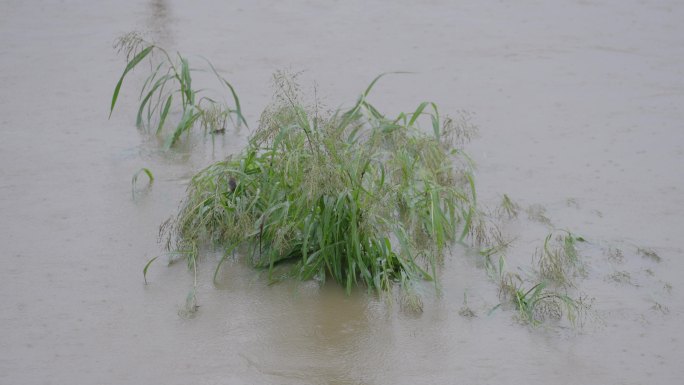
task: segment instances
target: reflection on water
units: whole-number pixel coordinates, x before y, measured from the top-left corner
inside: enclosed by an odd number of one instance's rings
[[[151,0],[148,6],[148,11],[149,13],[146,19],[146,24],[149,31],[153,38],[153,41],[163,46],[170,46],[173,42],[173,35],[170,26],[172,22],[172,13],[167,0]]]
[[[219,303],[230,308],[231,334],[251,335],[250,342],[235,348],[237,354],[247,366],[250,373],[277,383],[308,383],[349,384],[364,383],[363,376],[369,375],[358,369],[358,364],[366,361],[360,355],[369,355],[374,362],[383,362],[377,349],[387,349],[388,343],[379,340],[388,338],[389,334],[381,330],[382,320],[375,319],[380,313],[388,315],[377,308],[381,305],[364,291],[356,289],[349,297],[337,283],[329,282],[322,286],[315,282],[304,282],[284,281],[269,287],[265,277],[255,274],[252,268],[241,262],[227,265],[219,283],[220,291],[208,306],[216,309]],[[246,292],[253,293],[248,296],[234,294]]]

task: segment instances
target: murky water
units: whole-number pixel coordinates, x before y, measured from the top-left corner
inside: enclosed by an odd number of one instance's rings
[[[684,251],[680,240],[684,230],[684,5],[674,1],[551,2],[347,1],[312,1],[156,2],[4,1],[0,4],[0,271],[0,384],[243,384],[351,384],[556,383],[676,384],[684,377],[682,336]],[[554,225],[581,233],[594,245],[585,250],[589,273],[579,289],[593,297],[599,318],[578,332],[555,326],[532,329],[517,323],[509,311],[487,312],[498,303],[496,288],[473,259],[457,251],[444,263],[442,298],[436,298],[426,286],[424,314],[408,315],[360,291],[348,297],[338,287],[289,282],[268,287],[260,274],[236,262],[225,266],[220,289],[211,285],[212,261],[200,265],[198,314],[190,320],[178,316],[194,277],[183,265],[153,264],[145,287],[141,271],[145,261],[159,253],[156,226],[175,211],[189,176],[200,167],[240,148],[249,132],[230,133],[212,142],[196,137],[185,152],[166,153],[134,128],[135,78],[130,81],[111,120],[107,120],[110,93],[124,64],[110,47],[116,35],[135,29],[145,31],[169,48],[210,58],[236,86],[250,122],[255,122],[270,96],[270,75],[278,69],[304,70],[303,82],[317,81],[318,95],[331,107],[351,102],[376,74],[397,69],[417,72],[380,82],[371,98],[387,111],[410,110],[423,99],[435,100],[445,112],[471,110],[482,135],[468,148],[479,165],[477,176],[482,202],[493,204],[503,192],[524,205],[541,204]],[[520,238],[511,260],[526,262],[545,232],[540,226],[522,219],[510,230]],[[141,167],[149,167],[157,176],[152,189],[132,200],[130,178]],[[663,259],[659,263],[636,254],[637,247],[654,249]],[[476,319],[459,316],[465,291]],[[623,261],[604,255],[608,246],[624,251]],[[630,275],[619,283],[608,277],[619,271]]]

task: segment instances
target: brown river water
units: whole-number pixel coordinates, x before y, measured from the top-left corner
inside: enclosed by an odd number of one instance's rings
[[[684,4],[676,1],[326,1],[1,1],[0,9],[0,384],[681,384],[684,377],[684,248]],[[147,260],[162,253],[157,241],[158,224],[176,212],[189,178],[200,168],[240,149],[250,132],[246,129],[210,139],[196,133],[178,150],[163,152],[156,140],[134,128],[137,92],[143,72],[128,78],[113,117],[107,120],[111,93],[125,62],[111,47],[116,36],[132,30],[146,31],[154,40],[199,62],[202,55],[210,59],[238,90],[248,121],[254,125],[271,96],[271,75],[277,70],[303,71],[300,79],[305,88],[316,82],[317,96],[331,108],[351,104],[375,75],[389,71],[414,71],[385,79],[374,90],[370,100],[387,112],[410,111],[423,100],[436,101],[444,114],[468,110],[481,135],[467,147],[476,164],[480,203],[494,206],[504,192],[524,207],[540,204],[555,227],[570,229],[591,241],[582,250],[588,273],[577,287],[593,300],[594,317],[579,329],[551,323],[537,328],[519,324],[511,310],[488,311],[498,303],[497,289],[473,256],[456,247],[441,272],[442,296],[426,284],[423,314],[409,314],[359,289],[349,297],[336,285],[289,282],[268,286],[264,275],[236,262],[224,265],[219,288],[210,283],[215,263],[207,257],[198,267],[198,312],[191,318],[179,316],[194,277],[184,264],[153,264],[145,286],[141,270]],[[511,268],[530,269],[532,252],[546,234],[543,226],[522,216],[507,229],[518,238],[510,256]],[[157,177],[151,189],[131,198],[131,176],[141,167],[148,167]],[[476,318],[459,316],[465,293]],[[637,253],[638,247],[653,250],[661,257],[660,263]],[[620,248],[622,259],[610,254]]]

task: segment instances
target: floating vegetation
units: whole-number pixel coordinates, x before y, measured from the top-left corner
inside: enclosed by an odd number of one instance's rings
[[[545,280],[553,283],[558,286],[571,286],[573,278],[578,275],[584,273],[583,268],[579,260],[576,245],[577,242],[585,242],[582,237],[576,236],[569,232],[565,232],[554,237],[554,233],[547,234],[542,248],[537,250],[536,257],[540,277]]]
[[[609,274],[606,278],[607,281],[610,281],[621,284],[625,284],[633,286],[640,286],[634,282],[633,283],[632,277],[630,273],[626,271],[616,271],[616,272]]]
[[[529,219],[543,224],[547,226],[552,227],[551,220],[547,217],[546,210],[544,207],[538,204],[535,204],[528,207],[526,211]]]
[[[650,259],[655,262],[661,262],[661,258],[654,250],[646,248],[638,248],[636,252],[645,258]]]
[[[576,246],[576,242],[585,242],[583,238],[565,231],[561,234],[550,233],[546,238],[542,247],[533,258],[537,268],[524,278],[520,274],[507,271],[504,253],[510,243],[493,245],[479,252],[484,258],[484,266],[489,278],[499,285],[499,294],[500,304],[494,307],[489,313],[501,307],[516,309],[520,322],[536,326],[547,320],[559,320],[564,317],[574,326],[582,324],[591,310],[591,303],[584,297],[572,298],[568,291],[575,288],[575,277],[585,274]],[[492,260],[498,254],[498,263]]]
[[[224,132],[229,122],[237,127],[246,122],[242,114],[239,99],[232,85],[220,75],[209,61],[205,60],[207,67],[203,71],[213,73],[221,85],[229,91],[233,106],[204,95],[205,91],[193,88],[192,74],[199,70],[190,67],[189,60],[179,53],[172,55],[163,48],[146,41],[138,33],[132,32],[119,38],[113,47],[125,55],[127,64],[113,92],[110,110],[110,117],[114,109],[124,80],[129,73],[147,58],[150,58],[150,72],[140,90],[140,102],[136,118],[136,124],[139,128],[161,134],[169,116],[177,108],[180,119],[174,123],[175,128],[165,141],[165,148],[170,148],[180,139],[181,135],[187,132],[196,125],[211,133]],[[156,52],[158,60],[151,60]]]
[[[460,309],[458,313],[461,316],[467,318],[473,318],[477,317],[477,316],[473,310],[468,306],[467,293],[468,292],[464,292],[463,306]]]
[[[657,312],[661,313],[661,314],[665,315],[669,314],[670,311],[668,307],[658,302],[653,302],[655,303],[651,306],[651,310]]]
[[[472,220],[472,224],[469,230],[468,236],[473,246],[478,246],[480,247],[498,243],[494,240],[501,237],[500,230],[481,212],[477,211],[473,216]]]
[[[500,216],[505,216],[509,219],[517,218],[520,207],[517,203],[513,202],[508,195],[504,194],[498,210]]]
[[[609,247],[608,249],[604,250],[604,255],[606,255],[607,256],[609,261],[621,264],[625,262],[625,258],[623,253],[621,249]]]
[[[575,300],[567,295],[554,291],[546,290],[546,282],[541,282],[526,290],[519,287],[512,288],[505,295],[514,305],[522,322],[537,325],[547,320],[560,320],[564,314],[569,321],[574,325],[582,314],[587,308],[582,299]]]
[[[388,118],[367,101],[367,96],[379,78],[374,79],[352,108],[325,115],[315,108],[301,104],[291,82],[278,74],[275,102],[262,115],[260,124],[241,153],[211,165],[193,177],[179,214],[167,228],[169,247],[181,250],[194,249],[206,242],[223,247],[229,253],[238,249],[255,267],[267,269],[272,281],[275,266],[283,262],[291,262],[290,276],[303,280],[332,278],[350,291],[354,285],[363,284],[370,291],[388,294],[396,283],[400,286],[402,303],[414,309],[423,308],[414,286],[418,280],[436,281],[436,267],[452,242],[462,240],[469,234],[476,209],[476,192],[469,159],[458,144],[464,142],[464,133],[470,130],[449,118],[442,119],[435,103],[422,103],[413,111]],[[418,124],[426,121],[431,129],[424,131]],[[187,255],[194,263],[196,255]]]
[[[579,204],[575,198],[567,198],[566,201],[566,205],[567,207],[571,207],[576,209],[580,209],[580,205]]]
[[[583,324],[584,320],[591,311],[591,303],[584,297],[573,298],[563,291],[549,288],[547,281],[543,281],[526,286],[526,282],[520,275],[503,271],[503,259],[500,263],[499,278],[499,297],[502,302],[493,308],[490,313],[500,307],[512,307],[517,311],[519,322],[536,326],[547,320],[559,320],[564,317],[574,326]]]

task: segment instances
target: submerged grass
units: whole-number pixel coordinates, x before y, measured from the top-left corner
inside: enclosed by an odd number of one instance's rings
[[[388,294],[396,283],[401,287],[403,303],[415,309],[422,306],[414,287],[416,280],[436,280],[436,267],[450,243],[465,238],[470,230],[476,199],[473,177],[468,165],[468,158],[457,144],[464,129],[450,119],[442,119],[435,103],[422,103],[412,112],[388,118],[367,101],[367,96],[381,75],[372,82],[351,109],[322,116],[319,110],[300,103],[294,87],[281,77],[276,77],[278,86],[275,101],[262,115],[260,124],[242,153],[211,165],[193,177],[180,212],[168,229],[171,248],[194,249],[206,242],[221,245],[226,251],[226,257],[238,248],[255,267],[266,268],[272,280],[275,266],[284,261],[292,261],[291,276],[304,280],[315,278],[321,281],[331,278],[350,291],[353,285],[363,284],[371,291]],[[421,121],[429,122],[430,131],[423,131],[419,125]]]
[[[148,188],[151,187],[154,181],[154,176],[152,172],[147,168],[141,168],[133,175],[131,183],[132,187],[132,194],[133,198],[135,198],[136,188],[137,181],[140,175],[143,173],[147,176],[148,180]]]
[[[546,236],[542,245],[535,253],[532,259],[533,269],[519,269],[521,274],[507,271],[506,256],[510,245],[515,241],[502,234],[498,220],[508,221],[516,219],[520,206],[513,202],[508,195],[504,195],[501,203],[490,215],[480,211],[473,220],[471,228],[471,242],[478,247],[487,276],[498,285],[500,303],[490,310],[490,313],[500,308],[511,308],[516,311],[517,319],[522,323],[537,326],[547,321],[558,321],[565,317],[573,326],[581,326],[591,313],[591,303],[581,295],[575,298],[571,296],[576,288],[576,278],[585,275],[584,266],[579,256],[578,243],[585,242],[584,238],[564,230],[553,230]],[[543,224],[550,224],[550,220],[544,216]],[[538,217],[530,216],[530,220],[538,220]]]
[[[513,202],[510,197],[506,194],[504,194],[502,200],[498,209],[499,216],[505,216],[509,219],[517,218],[520,207],[517,203]]]
[[[203,245],[223,247],[224,255],[214,270],[215,283],[222,264],[237,254],[267,272],[272,283],[284,277],[320,280],[334,279],[349,292],[355,284],[385,296],[398,287],[401,305],[413,310],[422,310],[422,301],[417,289],[417,281],[433,281],[438,292],[437,267],[451,244],[467,240],[480,251],[488,277],[499,283],[500,304],[494,307],[513,306],[522,322],[537,325],[548,319],[560,319],[564,314],[573,325],[590,307],[581,297],[573,299],[566,293],[582,270],[575,244],[585,240],[568,232],[548,235],[536,256],[535,277],[524,278],[506,271],[505,252],[513,241],[502,234],[499,219],[516,220],[521,208],[505,194],[495,213],[487,214],[477,208],[477,196],[472,171],[473,163],[462,147],[477,133],[466,113],[455,119],[440,116],[436,103],[421,102],[414,111],[388,117],[367,101],[370,92],[383,74],[373,80],[351,109],[325,113],[301,101],[295,81],[277,73],[275,101],[267,107],[243,151],[200,171],[192,179],[178,215],[164,223],[160,229],[170,255],[185,260],[194,274],[194,284],[179,315],[190,317],[198,310],[196,294],[198,253]],[[140,102],[136,118],[138,127],[161,135],[171,115],[179,118],[165,140],[165,147],[173,147],[184,133],[197,126],[212,134],[246,123],[235,88],[205,59],[207,68],[227,90],[233,106],[214,100],[193,87],[192,74],[200,69],[191,68],[188,59],[145,41],[136,32],[121,36],[114,47],[126,57],[127,64],[112,94],[110,117],[115,107],[125,77],[148,58],[151,70],[140,90]],[[528,218],[553,228],[542,206],[528,207]],[[143,168],[132,177],[133,195],[139,174],[146,173],[151,184],[154,178],[150,170]],[[464,294],[464,305],[459,314],[465,317],[475,317]],[[639,250],[644,256],[659,261],[659,256],[650,250]],[[157,257],[148,261],[142,272],[146,284],[147,271]]]
[[[576,244],[579,242],[584,242],[584,238],[575,235],[569,232],[566,231],[554,237],[555,233],[549,233],[545,239],[543,246],[537,252],[536,258],[540,277],[558,286],[564,287],[571,286],[575,276],[583,274],[583,267],[578,257],[578,253]]]
[[[486,269],[492,278],[496,274],[498,280],[500,303],[493,308],[490,313],[501,307],[512,307],[517,313],[518,320],[523,323],[537,326],[548,320],[560,321],[564,316],[573,326],[582,325],[591,311],[591,303],[581,295],[576,298],[571,297],[567,292],[568,288],[557,287],[554,283],[537,276],[526,280],[518,274],[505,271],[505,259],[501,254],[498,266],[492,264]]]
[[[123,82],[127,75],[147,59],[150,58],[150,72],[140,90],[140,102],[136,118],[136,124],[139,128],[154,132],[158,135],[162,133],[168,118],[176,109],[181,117],[165,140],[165,147],[170,148],[180,139],[181,135],[198,125],[206,131],[213,133],[225,131],[229,122],[238,127],[246,122],[242,114],[239,98],[232,85],[218,73],[212,64],[204,58],[207,68],[201,69],[191,68],[188,59],[179,53],[173,55],[163,48],[144,40],[140,34],[132,32],[118,38],[113,48],[126,55],[127,64],[113,92],[110,109],[110,118],[116,105]],[[192,74],[197,71],[212,72],[221,85],[229,91],[233,106],[204,95],[204,90],[194,88]],[[155,60],[151,60],[155,53],[159,57]]]
[[[588,309],[582,298],[574,299],[567,295],[555,290],[547,290],[547,283],[543,281],[527,289],[520,285],[504,286],[503,296],[512,303],[514,307],[518,312],[518,317],[522,322],[531,324],[536,326],[547,320],[560,320],[564,315],[573,326],[578,322],[582,322],[583,313]]]

